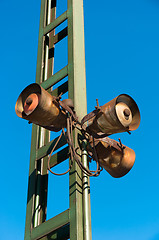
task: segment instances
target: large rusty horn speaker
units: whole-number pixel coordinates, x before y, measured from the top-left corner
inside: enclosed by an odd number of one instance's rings
[[[138,107],[136,103],[130,96],[125,94],[120,95],[104,105],[100,107],[97,107],[97,109],[87,115],[82,119],[82,123],[88,131],[93,133],[97,133],[101,132],[107,134],[105,135],[110,135],[116,133],[124,132],[128,132],[137,129],[140,123],[140,113]]]
[[[130,171],[134,164],[135,160],[135,152],[131,149],[128,147],[121,144],[121,143],[107,137],[103,138],[94,140],[94,145],[97,155],[100,164],[112,177],[117,178],[121,177],[125,175]],[[89,154],[93,156],[94,160],[96,160],[93,155],[93,151],[90,149],[93,149],[93,141],[90,141],[90,145],[91,147],[92,148],[88,147]]]
[[[21,118],[28,120],[28,121],[53,131],[58,131],[62,128],[66,126],[66,114],[60,107],[58,102],[57,102],[55,97],[50,94],[39,85],[40,84],[33,83],[28,86],[22,91],[17,100],[15,107],[16,114]]]

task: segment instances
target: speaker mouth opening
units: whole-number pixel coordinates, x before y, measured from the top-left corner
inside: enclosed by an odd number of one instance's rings
[[[31,84],[24,89],[19,96],[16,103],[15,110],[18,117],[23,118],[27,117],[29,115],[35,110],[38,105],[40,101],[41,95],[41,88],[39,84],[35,83],[34,83],[32,84]],[[32,100],[32,104],[31,102]],[[30,107],[29,105],[30,103]]]
[[[117,111],[118,106],[123,105],[123,108],[120,115],[118,110],[116,113],[119,120],[122,125],[130,131],[135,130],[139,127],[140,121],[140,114],[139,109],[136,103],[133,98],[126,94],[121,94],[117,97],[116,101],[116,105],[115,107]],[[125,105],[125,109],[124,107]]]
[[[120,102],[116,104],[115,107],[116,114],[118,118],[118,119],[122,125],[123,126],[126,128],[128,128],[130,125],[132,121],[132,113],[130,109],[125,103],[121,102]]]
[[[35,110],[39,103],[40,99],[40,94],[38,93],[33,93],[29,95],[26,99],[24,103],[23,109],[24,107],[24,112],[27,116],[29,115]]]

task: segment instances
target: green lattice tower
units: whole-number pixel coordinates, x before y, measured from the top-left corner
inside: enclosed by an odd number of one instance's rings
[[[67,10],[56,19],[56,0],[41,0],[41,6],[40,23],[38,47],[36,82],[40,84],[45,89],[49,91],[52,95],[57,96],[62,92],[65,93],[68,91],[68,95],[73,101],[77,115],[80,119],[87,113],[86,94],[85,59],[84,38],[83,4],[83,0],[67,0]],[[49,131],[33,124],[32,131],[31,151],[29,177],[27,205],[25,233],[25,240],[45,239],[52,239],[91,240],[91,226],[89,184],[89,178],[83,174],[75,162],[69,174],[69,209],[46,221],[47,196],[48,184],[48,174],[47,165],[48,155],[55,143],[57,138],[50,141],[50,135]],[[54,59],[54,47],[56,50],[56,43],[66,37],[68,35],[68,65],[53,75]],[[50,165],[53,167],[68,158],[68,148],[66,140],[63,136],[56,149],[64,147],[51,157]],[[55,28],[65,21],[67,21],[67,27],[55,35]],[[78,130],[74,130],[74,141],[75,147],[78,147]],[[87,166],[87,156],[84,148],[81,156],[83,163]],[[66,78],[68,75],[68,79],[56,89],[52,88],[55,84]],[[59,0],[58,4],[63,4],[63,0]],[[82,145],[85,146],[85,141]]]

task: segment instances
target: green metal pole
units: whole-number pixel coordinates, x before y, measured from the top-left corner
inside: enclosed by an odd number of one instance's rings
[[[92,239],[91,228],[91,218],[90,201],[90,191],[89,178],[84,172],[83,174],[83,209],[84,233],[84,240],[90,240]],[[82,142],[82,160],[83,164],[87,169],[88,167],[88,160],[87,156],[88,156],[86,148],[87,146],[87,142],[88,141],[84,140]]]
[[[38,226],[40,223],[40,203],[41,187],[41,183],[42,167],[42,163],[43,159],[41,159],[41,160],[37,162],[37,186],[36,188],[37,190],[35,198],[35,205],[34,210],[35,208],[34,219],[34,227]],[[45,134],[46,130],[45,129],[40,127],[39,130],[39,147],[42,147],[44,145],[45,141]]]
[[[84,32],[84,23],[83,4],[83,0],[68,0],[68,8],[67,12],[68,20],[68,80],[69,98],[73,99],[74,103],[75,110],[80,121],[87,113],[86,87],[85,55]],[[81,170],[74,161],[74,165],[70,172],[70,240],[91,240],[91,227],[90,222],[87,226],[86,234],[84,234],[84,227],[83,210],[86,206],[86,209],[91,208],[89,205],[90,201],[87,199],[91,196],[88,195],[88,191],[84,193],[85,197],[83,199],[83,182],[82,178],[83,176]],[[76,128],[74,131],[74,140],[75,148],[79,148],[79,144],[78,140],[80,133]],[[87,214],[85,214],[85,217],[90,218],[90,215],[87,210],[86,210]],[[85,238],[87,234],[89,238]],[[86,221],[89,222],[90,220]]]
[[[87,113],[86,88],[85,61],[84,32],[83,5],[83,0],[68,0],[68,10],[59,17],[55,19],[56,11],[56,0],[41,0],[41,8],[40,25],[37,63],[36,82],[40,84],[47,89],[68,75],[68,90],[69,98],[73,99],[75,110],[80,121]],[[63,228],[67,229],[66,233],[68,238],[68,230],[70,230],[70,240],[91,240],[90,202],[89,185],[89,178],[83,174],[76,162],[75,161],[69,175],[69,192],[70,208],[58,216],[56,216],[50,220],[46,221],[47,194],[48,182],[47,162],[48,148],[47,144],[49,141],[49,131],[43,129],[43,128],[33,125],[31,154],[30,167],[29,182],[28,199],[26,219],[26,225],[25,240],[37,239],[51,239],[51,235],[47,238],[47,235],[53,233],[56,239],[60,239],[59,232],[62,234]],[[68,65],[55,74],[53,75],[54,56],[53,52],[55,44],[53,38],[55,34],[55,28],[66,19],[68,20]],[[82,133],[78,130],[74,128],[74,147],[79,149],[79,136]],[[81,162],[83,158],[83,165],[88,166],[85,147],[83,142],[83,157],[81,151]],[[43,150],[47,154],[42,154]]]
[[[36,153],[38,148],[49,142],[49,131],[43,129],[33,124],[31,150],[29,177],[28,192],[27,209],[26,216],[25,235],[25,239],[27,240],[31,239],[31,232],[33,228],[38,226],[42,222],[46,219],[46,206],[47,191],[46,193],[47,185],[47,173],[44,169],[45,164],[43,159],[36,161]],[[46,11],[47,5],[50,0],[41,0],[40,26],[39,32],[38,53],[37,59],[36,82],[41,84],[45,80],[44,73],[47,74],[43,71],[44,59],[44,38],[42,30],[46,24]],[[40,206],[40,197],[41,199],[42,206]],[[43,178],[43,183],[41,182],[41,178]]]

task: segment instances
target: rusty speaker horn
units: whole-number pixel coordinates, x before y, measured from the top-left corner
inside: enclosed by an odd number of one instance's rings
[[[52,131],[58,131],[62,128],[66,126],[66,114],[60,107],[58,101],[56,101],[56,97],[55,97],[50,94],[38,84],[37,83],[33,83],[26,87],[21,93],[18,98],[15,106],[15,110],[18,117],[28,120],[28,121]]]
[[[128,132],[137,129],[140,123],[140,113],[137,105],[135,101],[129,95],[125,94],[120,95],[104,105],[100,107],[99,106],[92,112],[85,116],[82,120],[82,125],[85,126],[86,130],[92,133],[97,133],[101,132],[107,135],[107,136],[116,133],[124,132]]]
[[[98,159],[98,160],[100,164],[112,177],[117,178],[123,177],[125,175],[130,171],[134,164],[135,160],[135,152],[130,148],[121,144],[121,143],[107,137],[103,138],[94,140],[94,144]],[[93,149],[93,141],[90,141],[90,146],[92,147],[88,147],[88,151],[91,156],[92,154],[93,159],[95,160],[92,149]]]

